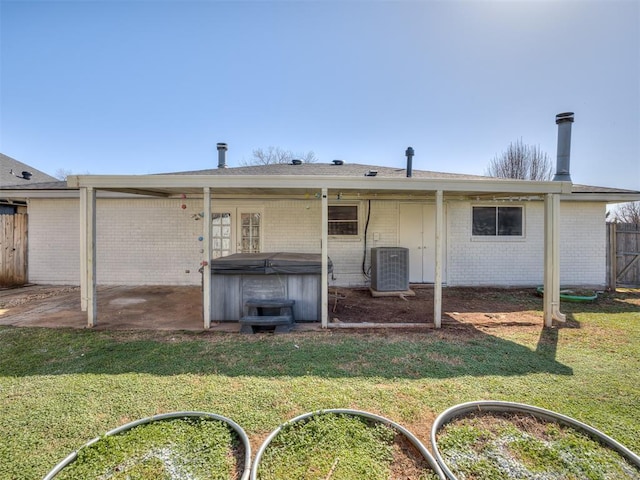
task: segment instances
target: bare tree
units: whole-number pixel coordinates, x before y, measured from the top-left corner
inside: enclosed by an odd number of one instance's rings
[[[90,175],[90,172],[86,171],[82,173],[75,173],[70,170],[62,168],[58,168],[55,172],[54,177],[62,181],[66,181],[69,176],[74,175]]]
[[[71,170],[63,169],[64,168],[60,168],[56,170],[54,176],[59,180],[64,181],[68,178],[67,177],[73,174]]]
[[[299,159],[306,163],[314,163],[318,161],[313,151],[309,151],[305,153],[294,153],[290,150],[286,150],[280,147],[269,146],[267,149],[259,148],[252,151],[253,156],[250,161],[243,160],[241,163],[242,166],[255,165],[264,165],[290,163],[294,159]]]
[[[544,181],[545,180],[550,180],[552,176],[552,166],[547,154],[541,150],[539,146],[535,146],[524,144],[521,138],[515,142],[511,142],[507,150],[496,156],[491,161],[486,171],[486,175],[494,177]]]
[[[612,210],[612,222],[623,223],[640,224],[640,201],[635,202],[629,202],[617,205],[617,207]]]

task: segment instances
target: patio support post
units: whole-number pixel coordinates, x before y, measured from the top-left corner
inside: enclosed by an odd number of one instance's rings
[[[211,269],[210,265],[211,257],[211,243],[212,221],[211,192],[211,187],[204,187],[203,192],[203,210],[204,214],[203,231],[202,279],[203,295],[203,305],[204,329],[209,329],[211,325]]]
[[[88,327],[96,326],[97,314],[96,277],[96,193],[94,187],[87,187],[86,200],[86,227],[87,257],[86,255],[87,301],[87,311]]]
[[[436,215],[435,238],[435,267],[434,290],[434,324],[435,328],[441,328],[442,300],[442,269],[443,261],[442,257],[443,253],[443,219],[444,217],[443,213],[444,209],[443,204],[443,191],[439,189],[436,193]]]
[[[87,188],[83,187],[79,189],[80,201],[80,216],[79,220],[80,228],[80,283],[81,305],[81,311],[86,312],[87,310],[87,239],[87,225],[88,221],[87,212]]]
[[[544,323],[545,327],[551,327],[554,319],[563,323],[566,319],[566,316],[560,312],[560,271],[559,234],[560,220],[559,222],[560,199],[558,195],[554,194],[546,194],[544,204],[545,213],[544,218],[545,225],[544,246],[544,266],[543,309]]]
[[[321,232],[321,313],[321,328],[328,328],[328,188],[322,188],[321,197],[321,219],[322,223]]]

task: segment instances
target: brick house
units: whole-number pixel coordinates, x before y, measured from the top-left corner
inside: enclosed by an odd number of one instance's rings
[[[74,177],[68,181],[3,188],[2,196],[25,199],[29,207],[29,281],[36,284],[82,284],[81,191],[90,183],[96,199],[95,220],[95,282],[104,285],[197,285],[203,281],[199,268],[209,255],[203,254],[208,240],[213,258],[240,252],[283,252],[318,253],[322,251],[322,194],[326,191],[327,253],[334,265],[327,284],[339,286],[366,286],[369,282],[372,247],[405,247],[409,249],[411,283],[435,283],[438,265],[440,284],[452,286],[533,286],[543,284],[545,269],[545,200],[550,195],[559,199],[559,262],[560,284],[604,287],[606,280],[606,245],[605,212],[607,203],[640,199],[640,192],[576,185],[565,182],[530,182],[413,170],[409,179],[405,169],[346,163],[341,164],[285,164],[217,169],[168,175]],[[203,188],[210,188],[211,238],[205,239],[206,224]],[[438,207],[442,209],[440,255],[436,239]]]
[[[282,252],[320,254],[322,259],[322,312],[319,319],[327,328],[327,286],[370,286],[372,247],[402,247],[408,250],[409,282],[434,284],[434,324],[440,326],[441,286],[534,286],[544,284],[544,323],[564,319],[559,310],[559,285],[604,287],[606,282],[606,204],[640,200],[640,192],[572,184],[560,152],[555,182],[526,181],[413,170],[408,156],[407,168],[393,168],[336,161],[329,164],[299,163],[226,168],[226,144],[218,144],[218,169],[155,175],[93,175],[69,177],[68,182],[33,183],[0,188],[0,197],[27,202],[29,219],[28,278],[31,283],[80,285],[89,325],[95,325],[96,285],[203,285],[204,327],[209,328],[212,308],[210,260],[239,253]],[[566,142],[559,133],[559,153]],[[332,272],[327,269],[328,257],[332,262]]]

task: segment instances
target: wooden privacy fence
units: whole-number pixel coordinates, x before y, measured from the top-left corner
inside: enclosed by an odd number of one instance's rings
[[[27,282],[27,236],[28,214],[14,214],[12,215],[0,215],[0,286],[4,287],[9,286],[22,285]]]
[[[607,279],[609,288],[615,289],[618,286],[640,286],[640,224],[620,223],[608,223],[607,238],[609,248],[609,252],[607,262]]]

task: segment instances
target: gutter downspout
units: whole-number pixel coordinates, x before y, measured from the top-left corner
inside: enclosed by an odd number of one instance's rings
[[[559,251],[559,214],[560,200],[558,194],[546,194],[544,203],[545,213],[544,252],[544,275],[543,308],[544,323],[545,327],[552,327],[554,320],[561,322],[566,322],[566,316],[560,312],[560,273],[559,262],[560,258]]]
[[[552,305],[552,318],[560,322],[566,322],[566,316],[560,312],[560,227],[560,197],[556,194],[551,194],[553,206],[552,211],[552,227],[553,231],[552,240],[552,252],[553,274]]]

